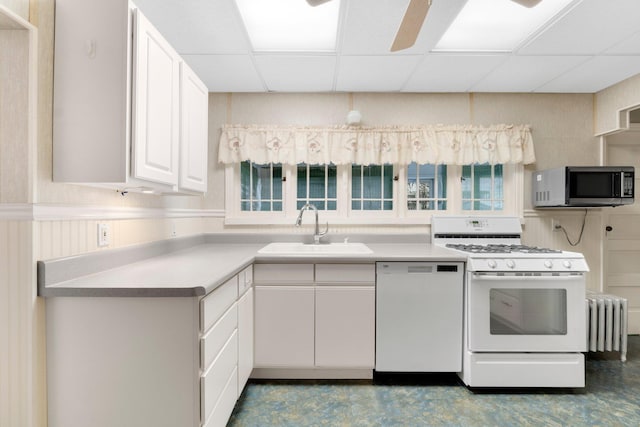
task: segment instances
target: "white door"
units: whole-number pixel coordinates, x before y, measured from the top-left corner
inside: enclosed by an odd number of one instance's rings
[[[135,12],[133,91],[133,147],[132,172],[134,177],[160,183],[174,185],[178,185],[179,145],[179,70],[180,57],[137,8]]]
[[[254,363],[257,368],[280,367],[310,368],[314,366],[314,286],[255,286],[255,336]]]
[[[208,136],[208,90],[193,71],[182,61],[180,67],[180,160],[179,187],[183,189],[201,192],[206,192],[207,188]]]
[[[316,288],[315,365],[319,367],[336,368],[368,368],[373,369],[375,356],[375,286],[322,286]]]
[[[607,137],[607,165],[635,166],[635,204],[627,206],[603,209],[604,232],[604,265],[603,274],[604,279],[603,288],[604,292],[627,298],[628,302],[628,334],[640,334],[640,261],[640,206],[638,199],[638,191],[640,167],[640,132],[631,131]]]
[[[517,276],[509,273],[491,274],[486,273],[478,274],[469,272],[467,278],[467,320],[469,350],[480,352],[579,352],[586,351],[585,308],[585,276],[556,273],[543,273],[539,276]]]

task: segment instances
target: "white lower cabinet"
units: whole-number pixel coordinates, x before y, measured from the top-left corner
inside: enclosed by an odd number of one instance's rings
[[[253,369],[254,359],[254,291],[251,287],[238,301],[238,396],[240,395],[250,376]]]
[[[72,297],[52,297],[46,301],[48,426],[53,427],[176,427],[225,426],[253,367],[253,294],[250,266],[204,297],[154,297],[144,298],[108,297],[94,298]],[[243,291],[239,300],[239,288]]]
[[[319,367],[336,368],[368,368],[373,369],[375,360],[375,286],[328,286],[315,288],[315,365]]]
[[[301,375],[333,376],[327,370],[343,371],[340,377],[346,378],[350,375],[360,378],[363,372],[372,372],[375,360],[375,266],[371,264],[266,264],[255,266],[255,366],[263,378],[283,375],[283,370],[311,370]],[[358,374],[346,373],[348,370],[359,370]]]
[[[314,286],[256,286],[255,325],[255,367],[288,367],[305,368],[314,366]]]

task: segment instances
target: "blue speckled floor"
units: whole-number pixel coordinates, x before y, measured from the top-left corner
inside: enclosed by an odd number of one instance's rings
[[[235,426],[493,426],[640,426],[640,336],[631,336],[629,340],[628,362],[623,363],[609,352],[602,356],[588,357],[586,377],[587,387],[581,390],[521,390],[474,392],[461,385],[456,376],[430,376],[408,379],[399,378],[365,381],[253,381],[248,384],[236,407],[228,425]]]

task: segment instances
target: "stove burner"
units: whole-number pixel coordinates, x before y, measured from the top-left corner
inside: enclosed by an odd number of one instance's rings
[[[560,253],[563,251],[546,248],[541,248],[533,246],[521,245],[514,244],[510,245],[506,244],[489,244],[485,245],[473,244],[446,244],[446,247],[467,252],[476,253],[529,253],[533,254],[546,253]]]

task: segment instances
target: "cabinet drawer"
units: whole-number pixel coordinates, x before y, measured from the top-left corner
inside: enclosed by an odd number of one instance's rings
[[[316,282],[343,283],[375,283],[375,264],[317,264],[316,266]]]
[[[253,266],[249,266],[242,271],[239,276],[239,295],[243,295],[246,290],[252,286],[253,282]]]
[[[237,299],[238,295],[238,276],[235,276],[229,280],[202,299],[200,311],[200,324],[201,332],[205,333]]]
[[[236,372],[235,386],[237,389],[237,366],[238,346],[237,331],[234,331],[222,350],[209,369],[201,376],[201,420],[207,420],[214,409],[223,392],[229,378],[235,370]],[[234,402],[237,397],[237,390],[233,395]]]
[[[238,311],[237,304],[233,304],[214,326],[202,337],[200,346],[201,352],[201,368],[206,371],[224,346],[237,327],[238,321]]]
[[[266,284],[272,283],[279,284],[294,283],[298,284],[305,283],[312,283],[314,279],[314,268],[313,264],[256,264],[254,267],[254,277],[255,283]]]
[[[237,369],[234,369],[222,392],[222,393],[210,417],[203,426],[206,427],[225,427],[230,417],[236,402],[236,397],[238,394],[238,387],[237,382],[238,378]]]

